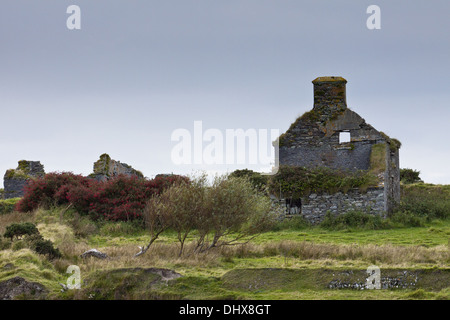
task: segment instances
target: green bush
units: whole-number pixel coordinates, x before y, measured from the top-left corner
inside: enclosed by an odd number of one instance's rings
[[[14,223],[6,227],[6,230],[3,237],[12,239],[13,240],[14,237],[19,238],[26,235],[31,235],[39,233],[38,229],[36,227],[33,223],[27,222],[23,223]]]
[[[398,211],[404,211],[425,219],[428,221],[435,219],[446,219],[450,218],[450,185],[436,185],[420,183],[419,184],[403,185],[402,188],[401,200]]]
[[[31,249],[32,249],[36,252],[43,255],[47,255],[49,259],[59,258],[62,256],[59,250],[60,249],[54,248],[52,241],[43,239],[37,239],[31,242]]]
[[[52,241],[44,239],[39,233],[36,234],[34,234],[26,236],[22,242],[23,242],[27,245],[26,246],[33,250],[37,253],[44,255],[47,255],[49,259],[59,258],[62,256],[59,250],[60,249],[54,248]]]
[[[416,215],[413,213],[409,211],[397,211],[392,214],[389,218],[389,220],[395,224],[400,227],[419,227],[424,226],[425,219]]]
[[[10,248],[11,246],[11,240],[5,238],[1,236],[0,237],[0,250],[5,250]]]
[[[13,251],[18,251],[22,249],[27,248],[27,243],[25,241],[21,240],[13,242],[11,247]]]
[[[337,230],[353,228],[368,229],[372,230],[385,229],[391,227],[390,220],[385,219],[378,215],[374,215],[354,210],[356,211],[350,211],[343,214],[338,215],[334,215],[330,212],[327,212],[324,219],[320,224],[321,227],[332,230]]]
[[[416,183],[419,182],[424,182],[419,178],[420,171],[417,171],[412,169],[406,168],[402,168],[404,169],[400,169],[400,181],[406,184]]]
[[[15,209],[16,203],[21,199],[19,198],[11,198],[13,199],[0,200],[0,215],[5,214],[7,214],[13,212]]]
[[[256,189],[260,191],[265,191],[268,183],[268,176],[248,169],[244,169],[242,170],[237,170],[233,171],[230,175],[230,177],[241,178],[247,178],[251,183],[254,187]]]
[[[15,238],[20,240],[12,243],[12,249],[16,251],[25,248],[29,248],[40,254],[48,256],[49,259],[60,258],[61,254],[59,250],[53,246],[53,243],[49,240],[44,239],[34,224],[29,222],[23,223],[14,223],[6,227],[4,238],[9,238],[10,242],[8,243],[0,237],[0,248],[3,249],[7,248],[11,245],[11,241]]]

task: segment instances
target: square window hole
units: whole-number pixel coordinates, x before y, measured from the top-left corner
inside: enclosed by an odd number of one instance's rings
[[[346,143],[351,141],[350,132],[340,132],[339,135],[339,141],[340,145],[342,143]]]

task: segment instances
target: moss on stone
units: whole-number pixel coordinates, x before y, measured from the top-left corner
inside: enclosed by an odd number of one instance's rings
[[[347,80],[342,77],[338,76],[327,76],[325,77],[319,77],[313,80],[312,83],[317,84],[315,83],[326,82],[347,82]]]
[[[314,96],[323,96],[325,93],[325,91],[321,90],[315,90],[314,92]]]
[[[111,158],[108,154],[105,153],[101,155],[99,160],[98,161],[94,163],[94,174],[103,174],[109,176],[109,170],[110,166]]]
[[[28,179],[32,178],[28,173],[18,169],[10,169],[8,170],[7,170],[4,176],[4,179],[9,179],[7,180],[14,179]]]
[[[391,141],[391,146],[396,149],[400,149],[401,147],[401,143],[398,139],[392,138]]]
[[[25,160],[20,160],[18,163],[17,171],[18,170],[20,170],[25,173],[29,173],[30,171],[29,162]]]
[[[384,143],[380,143],[372,145],[370,157],[370,171],[373,173],[377,174],[385,171],[386,169],[386,144]]]
[[[314,109],[313,109],[309,111],[304,113],[296,122],[301,119],[301,120],[311,122],[315,122],[319,120],[320,120],[320,113],[318,112]]]
[[[389,137],[388,135],[383,132],[380,131],[381,136],[386,140],[389,145],[390,150],[393,152],[397,151],[401,146],[401,142],[397,139]]]

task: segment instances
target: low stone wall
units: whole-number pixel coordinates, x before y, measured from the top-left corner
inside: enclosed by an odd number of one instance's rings
[[[319,224],[323,219],[328,211],[335,215],[341,214],[353,210],[359,210],[367,213],[380,215],[385,213],[385,202],[384,187],[378,188],[369,188],[366,192],[362,192],[357,189],[350,190],[346,193],[338,192],[334,194],[329,194],[325,193],[321,194],[317,194],[313,193],[308,196],[301,198],[301,208],[294,206],[287,210],[287,216],[291,216],[299,214],[309,221],[313,224]]]

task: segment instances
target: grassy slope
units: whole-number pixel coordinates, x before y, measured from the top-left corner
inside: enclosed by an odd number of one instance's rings
[[[435,275],[426,277],[415,289],[358,291],[349,289],[331,290],[326,287],[335,272],[350,271],[361,274],[369,265],[376,264],[383,270],[420,270],[448,269],[450,260],[448,247],[450,235],[450,221],[433,222],[425,227],[370,231],[327,231],[320,228],[308,228],[300,230],[287,230],[262,234],[251,245],[228,248],[199,256],[194,255],[177,258],[177,247],[175,234],[168,234],[160,239],[152,250],[140,258],[133,258],[138,246],[143,244],[149,239],[145,232],[137,232],[128,224],[106,224],[86,237],[77,237],[84,222],[73,218],[74,212],[68,212],[64,218],[60,217],[61,210],[46,211],[42,210],[28,217],[15,213],[0,218],[0,226],[25,219],[36,222],[44,237],[53,240],[65,257],[51,263],[27,249],[0,251],[0,281],[19,275],[29,280],[43,283],[51,292],[50,298],[74,299],[102,298],[109,299],[127,298],[202,299],[414,299],[450,298],[448,272],[438,281],[446,285],[439,288],[432,284]],[[182,274],[182,278],[168,282],[160,281],[153,276],[144,278],[139,274],[128,271],[111,274],[116,268],[144,268],[155,267],[173,269]],[[85,282],[81,291],[60,292],[59,282],[65,282],[68,276],[65,271],[69,264],[80,265],[82,277]],[[108,254],[112,258],[106,261],[92,259],[82,260],[78,255],[90,248],[96,248]],[[271,268],[277,270],[265,275],[255,270]],[[268,285],[260,282],[261,278],[270,278],[272,282]],[[9,263],[14,264],[13,269],[2,268]]]
[[[425,227],[405,228],[378,230],[350,230],[330,231],[319,228],[312,228],[300,231],[290,230],[275,232],[268,232],[259,237],[256,241],[263,242],[284,240],[305,241],[310,241],[320,243],[349,244],[354,244],[364,245],[371,244],[382,245],[389,244],[405,246],[414,245],[430,247],[430,246],[445,245],[449,244],[450,232],[450,221],[434,221]]]

